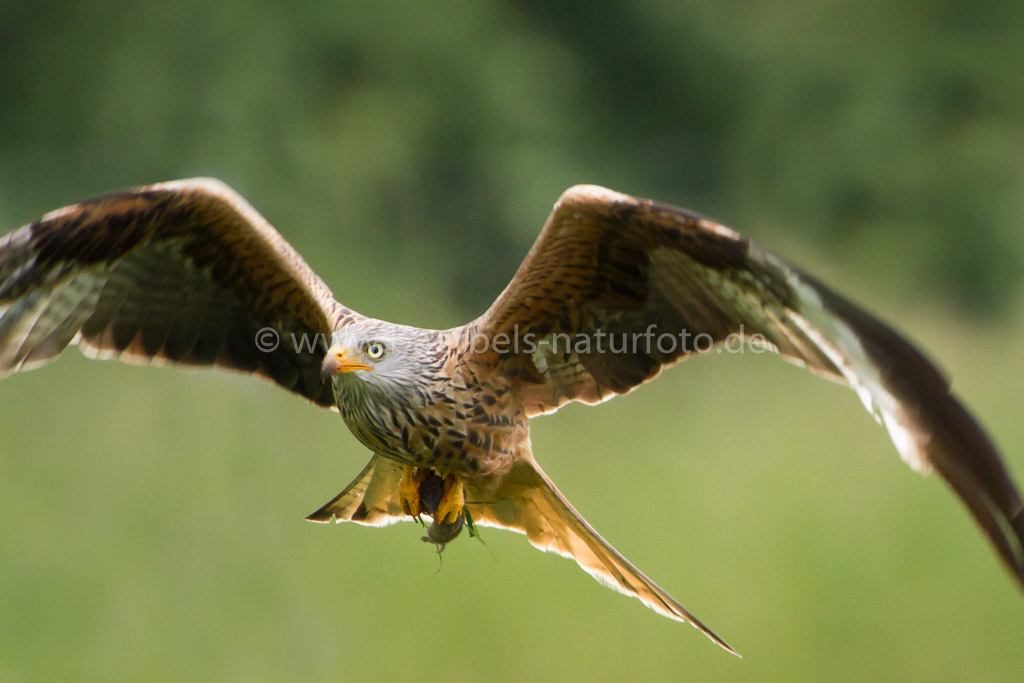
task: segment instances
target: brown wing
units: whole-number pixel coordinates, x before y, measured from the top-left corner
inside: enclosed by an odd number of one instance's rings
[[[78,343],[89,356],[139,362],[161,361],[191,365],[216,365],[265,377],[326,407],[334,404],[329,384],[321,383],[319,369],[328,335],[352,312],[341,306],[297,253],[244,199],[218,180],[194,179],[154,185],[104,196],[51,212],[41,219],[0,239],[0,376],[50,362],[70,343]]]
[[[552,412],[569,400],[595,403],[629,391],[691,353],[709,350],[713,344],[736,341],[734,334],[758,340],[787,359],[853,387],[876,420],[885,426],[904,460],[920,472],[935,467],[965,502],[1023,588],[1024,582],[1024,518],[1020,495],[988,436],[950,392],[949,384],[932,364],[898,333],[806,274],[726,228],[691,212],[591,186],[579,186],[565,192],[514,279],[488,311],[472,324],[478,361],[511,379],[530,415]]]

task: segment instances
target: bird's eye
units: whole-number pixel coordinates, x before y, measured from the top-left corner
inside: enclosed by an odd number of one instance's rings
[[[385,347],[383,343],[374,341],[376,342],[371,342],[366,346],[365,351],[368,357],[373,360],[378,360],[384,356],[385,352]]]

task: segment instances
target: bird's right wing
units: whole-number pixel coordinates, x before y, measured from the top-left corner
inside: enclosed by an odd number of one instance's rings
[[[1018,582],[1024,589],[1024,512],[1021,497],[997,450],[978,423],[951,392],[949,382],[925,356],[896,331],[806,273],[726,227],[689,211],[591,186],[566,190],[512,281],[485,314],[466,328],[474,333],[474,361],[509,380],[529,416],[552,412],[570,400],[593,404],[630,391],[681,359],[750,338],[793,362],[853,387],[870,413],[887,429],[901,457],[918,472],[938,471],[962,499]]]
[[[48,363],[70,343],[77,343],[88,356],[142,363],[155,362],[219,366],[262,376],[327,408],[335,405],[329,383],[320,382],[320,364],[332,331],[356,314],[337,303],[327,287],[298,254],[243,198],[218,180],[194,179],[158,184],[107,195],[53,211],[37,221],[0,238],[0,376]]]
[[[572,559],[602,584],[624,594],[635,597],[660,614],[672,619],[689,623],[729,652],[739,654],[669,594],[652,581],[602,538],[562,494],[531,457],[515,461],[509,474],[503,477],[496,491],[475,490],[473,481],[467,481],[466,504],[475,524],[512,530],[525,534],[532,545],[546,552],[550,551]]]

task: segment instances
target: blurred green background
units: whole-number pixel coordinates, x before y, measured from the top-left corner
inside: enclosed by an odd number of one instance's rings
[[[940,362],[1024,479],[1020,339],[1024,331],[1024,17],[1018,2],[686,2],[556,3],[510,0],[364,3],[36,2],[0,2],[0,233],[83,197],[127,186],[196,175],[215,175],[238,189],[285,235],[345,303],[368,315],[436,328],[459,324],[478,314],[509,280],[561,190],[583,181],[686,206],[718,218],[806,267],[905,330]],[[592,409],[574,405],[534,423],[535,453],[552,478],[603,535],[743,653],[741,662],[695,633],[599,586],[569,561],[536,552],[518,535],[485,529],[486,545],[460,540],[438,560],[411,524],[383,530],[307,524],[301,518],[337,493],[369,458],[337,418],[269,385],[235,376],[90,362],[71,351],[60,362],[0,383],[0,680],[674,680],[1019,680],[1024,669],[1024,601],[967,515],[938,479],[912,474],[851,393],[765,355],[695,359],[630,396]]]

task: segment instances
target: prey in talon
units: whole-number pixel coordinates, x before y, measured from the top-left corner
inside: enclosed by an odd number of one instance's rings
[[[403,475],[400,486],[402,508],[405,513],[418,518],[425,513],[433,519],[427,530],[427,535],[422,540],[439,546],[439,552],[460,534],[466,521],[467,515],[462,482],[456,474],[449,474],[444,478],[429,468],[419,468],[412,466],[406,466],[403,471]]]

